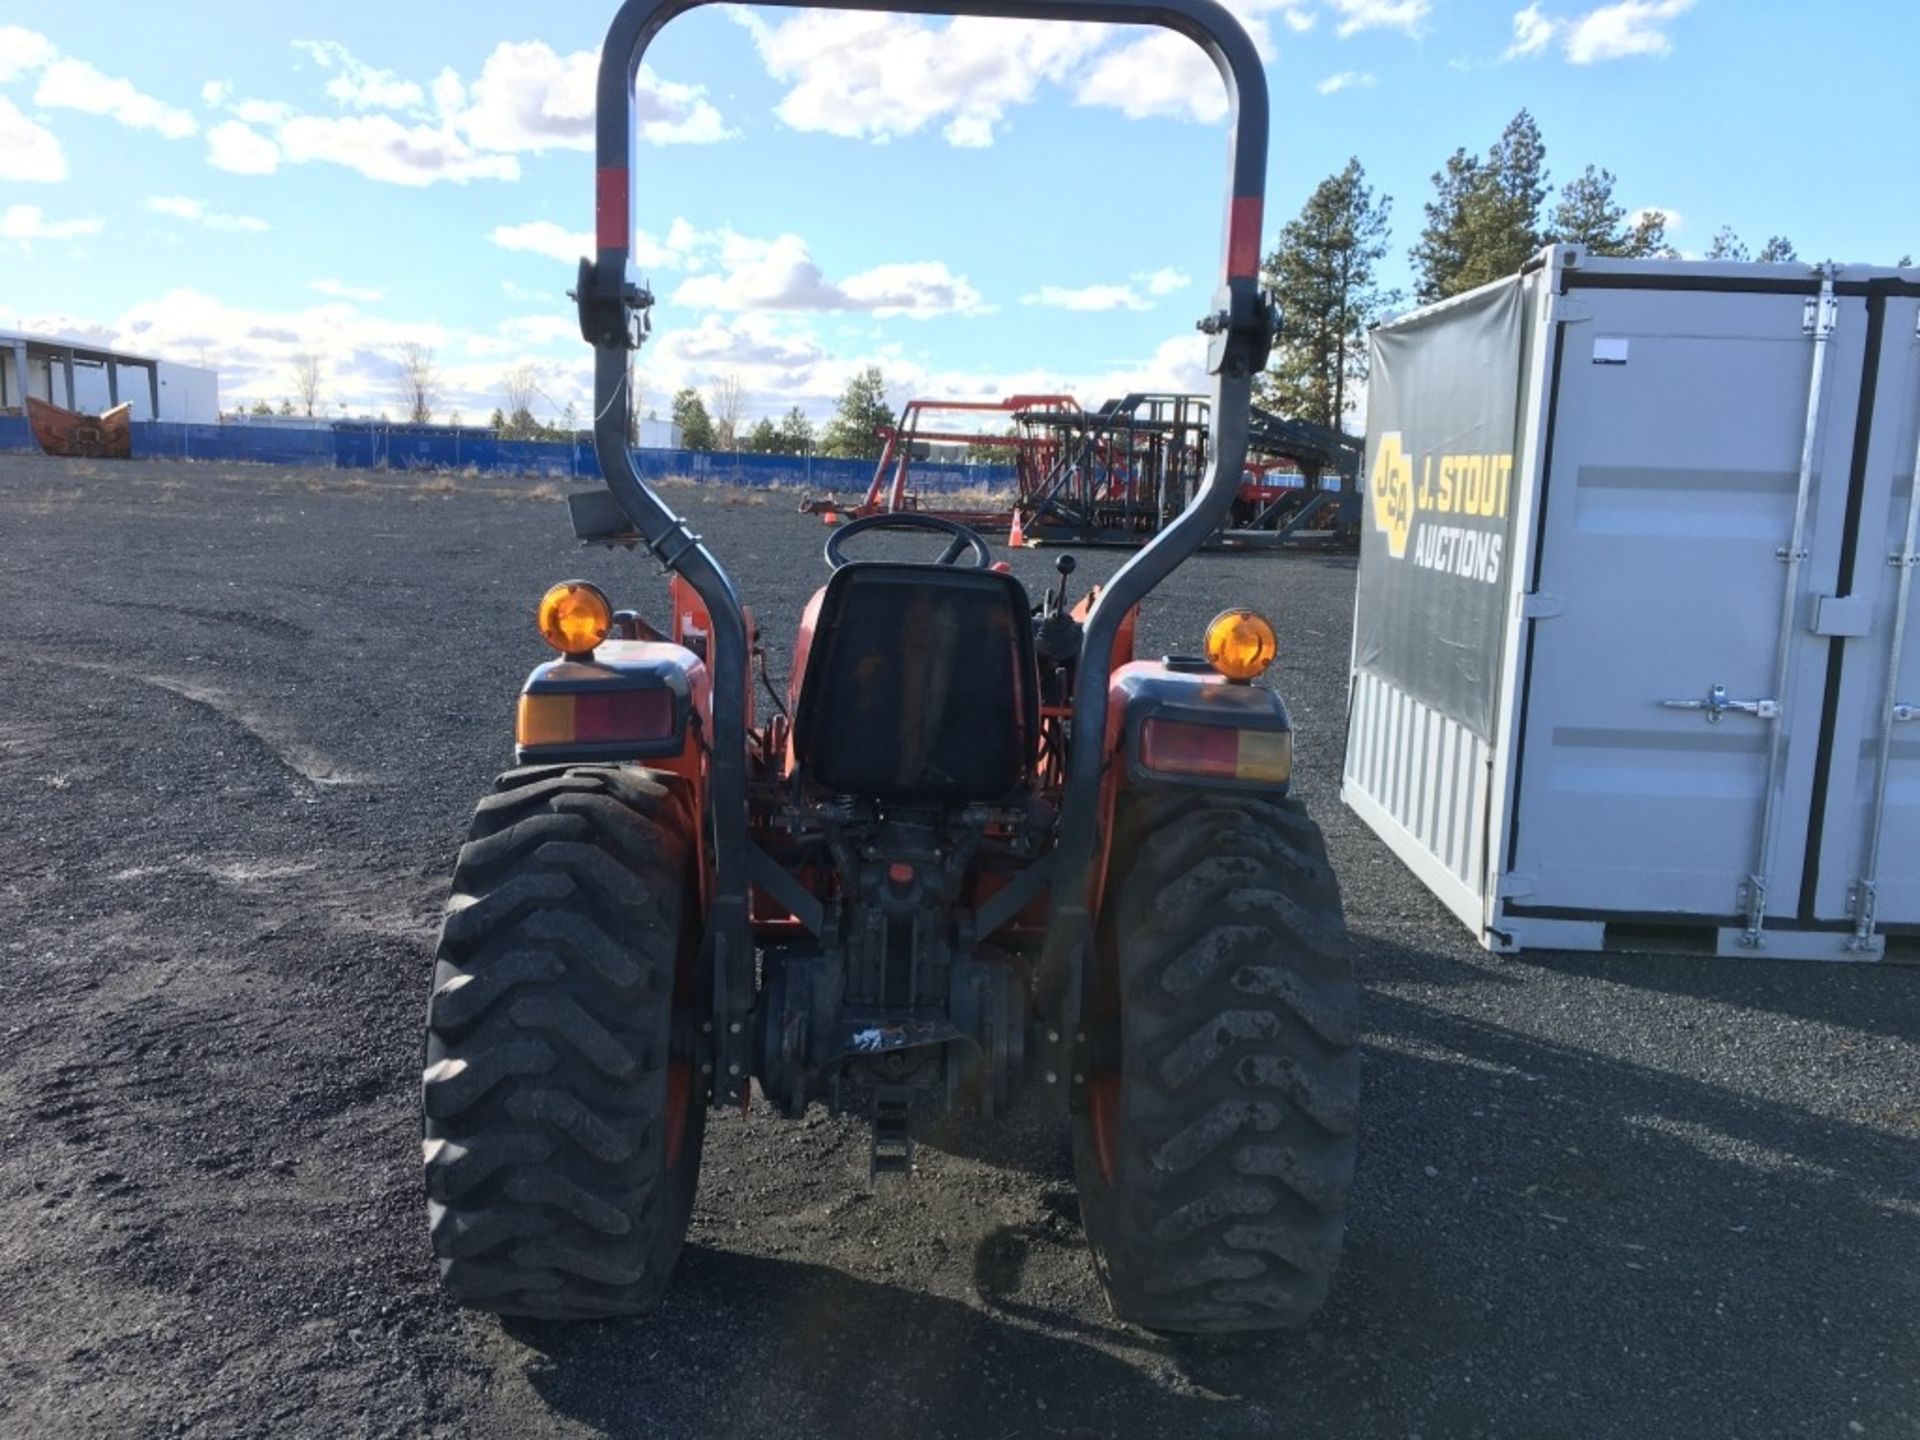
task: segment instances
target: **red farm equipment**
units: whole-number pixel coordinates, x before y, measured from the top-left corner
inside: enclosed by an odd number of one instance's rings
[[[1208,473],[1212,403],[1203,395],[1134,393],[1089,412],[1018,415],[1023,433],[1045,435],[1044,462],[1023,466],[1016,515],[1028,542],[1137,545],[1156,535],[1188,509]],[[1224,521],[1206,543],[1211,547],[1269,546],[1342,537],[1332,517],[1342,494],[1354,495],[1362,450],[1358,441],[1316,425],[1281,420],[1253,407],[1241,481]],[[1346,505],[1357,522],[1357,502]]]
[[[1050,445],[1012,422],[1027,415],[1079,415],[1080,404],[1068,395],[1019,395],[993,401],[913,399],[903,407],[898,423],[878,431],[883,445],[867,494],[851,504],[828,496],[803,499],[801,512],[855,519],[882,513],[916,512],[960,520],[976,529],[1000,531],[1010,528],[1017,494],[1025,494],[1029,473],[1050,462]],[[951,503],[936,491],[911,488],[914,466],[975,456],[983,450],[1001,457],[1016,469],[1017,483],[1002,505],[970,494],[971,504]],[[953,426],[953,416],[981,417],[995,415],[1006,417],[1008,425],[1000,430]]]
[[[1066,395],[1016,396],[997,401],[912,400],[896,425],[880,432],[885,444],[866,496],[856,502],[816,496],[802,502],[801,511],[833,519],[899,512],[929,513],[963,521],[977,529],[1015,533],[1022,543],[1140,546],[1176,519],[1189,507],[1206,473],[1210,419],[1209,397],[1194,394],[1132,393],[1089,412]],[[1314,424],[1283,419],[1252,409],[1244,474],[1226,520],[1206,543],[1208,548],[1271,547],[1306,543],[1357,544],[1359,513],[1357,483],[1362,451],[1359,440]],[[963,505],[914,484],[915,467],[952,460],[940,450],[1003,454],[1015,473],[1005,505],[995,499]],[[1007,416],[1000,430],[942,428],[930,418],[958,414]]]
[[[885,509],[830,532],[826,581],[799,616],[789,686],[764,721],[753,704],[756,625],[714,554],[642,479],[628,446],[629,368],[653,298],[629,276],[633,83],[648,42],[689,0],[626,0],[606,40],[598,80],[597,256],[581,263],[575,299],[596,360],[595,441],[607,488],[571,498],[574,531],[585,542],[643,547],[671,573],[657,624],[577,580],[547,590],[536,623],[558,656],[533,670],[519,696],[516,761],[479,805],[454,871],[429,1000],[422,1099],[429,1231],[446,1291],[461,1304],[513,1314],[587,1319],[647,1311],[663,1294],[689,1226],[710,1108],[747,1106],[754,1089],[789,1118],[819,1104],[872,1119],[871,1171],[910,1173],[914,1118],[961,1108],[1000,1117],[1024,1089],[1060,1097],[1070,1118],[1082,1220],[1103,1288],[1123,1319],[1165,1331],[1249,1330],[1303,1322],[1322,1303],[1339,1256],[1356,1140],[1358,1002],[1337,886],[1319,830],[1291,791],[1293,722],[1263,674],[1275,654],[1274,627],[1246,609],[1220,614],[1187,658],[1134,658],[1139,604],[1228,521],[1245,473],[1251,385],[1268,357],[1278,317],[1257,281],[1269,118],[1263,64],[1237,19],[1214,0],[839,0],[848,8],[1165,25],[1211,56],[1234,99],[1224,273],[1210,313],[1205,462],[1184,500],[1104,587],[1072,596],[1070,556],[1038,596],[993,561],[986,539],[956,519]],[[933,544],[928,563],[856,558],[863,534],[921,531]]]

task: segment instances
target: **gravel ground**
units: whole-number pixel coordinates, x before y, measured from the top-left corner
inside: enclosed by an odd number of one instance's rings
[[[582,572],[645,604],[659,583],[632,555],[575,551],[553,495],[497,482],[8,458],[0,471],[0,1434],[22,1435],[862,1436],[1852,1436],[1920,1432],[1920,971],[1688,959],[1485,956],[1336,801],[1353,564],[1335,556],[1201,557],[1150,602],[1143,647],[1185,649],[1223,603],[1253,602],[1282,621],[1281,677],[1300,725],[1300,788],[1328,828],[1367,987],[1366,1102],[1348,1254],[1327,1313],[1305,1332],[1248,1340],[1175,1343],[1117,1327],[1104,1312],[1080,1241],[1062,1118],[1037,1107],[1005,1131],[946,1135],[910,1186],[868,1191],[864,1132],[820,1117],[715,1116],[692,1239],[667,1307],[647,1321],[567,1330],[451,1311],[432,1282],[418,1178],[417,1072],[430,943],[453,852],[473,802],[509,758],[511,696],[542,648],[529,616],[544,583]],[[821,530],[777,498],[676,491],[781,647],[819,568]],[[1051,569],[1045,552],[1017,557],[1030,580]],[[1116,557],[1091,553],[1080,578],[1108,574]]]

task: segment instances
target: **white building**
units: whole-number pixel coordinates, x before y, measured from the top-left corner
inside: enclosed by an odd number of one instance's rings
[[[160,420],[212,424],[219,422],[218,371],[123,352],[106,350],[59,338],[0,331],[0,413],[22,413],[26,395],[72,410],[96,414],[122,402],[131,404],[133,420]]]

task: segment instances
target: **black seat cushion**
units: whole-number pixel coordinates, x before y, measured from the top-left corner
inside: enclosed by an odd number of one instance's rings
[[[938,803],[1000,800],[1018,788],[1031,770],[1038,724],[1037,686],[1028,597],[1016,578],[993,571],[913,564],[853,563],[835,572],[826,587],[807,660],[794,731],[796,756],[809,779],[833,791],[888,800]]]

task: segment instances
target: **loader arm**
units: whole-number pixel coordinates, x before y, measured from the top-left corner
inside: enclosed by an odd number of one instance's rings
[[[1067,1075],[1076,1025],[1081,973],[1092,935],[1089,887],[1095,853],[1113,648],[1123,618],[1226,520],[1238,488],[1247,445],[1252,380],[1266,362],[1277,321],[1258,284],[1269,115],[1264,67],[1242,25],[1216,0],[836,0],[834,8],[909,14],[1064,20],[1157,26],[1187,36],[1210,55],[1227,88],[1231,118],[1221,284],[1199,328],[1208,335],[1212,406],[1208,471],[1191,505],[1117,573],[1088,616],[1073,708],[1074,743],[1065,784],[1055,865],[1053,922],[1041,962],[1038,998],[1055,1025],[1048,1039],[1062,1050],[1046,1063]],[[597,80],[596,259],[581,262],[577,299],[583,336],[596,348],[594,441],[606,484],[651,553],[694,586],[712,618],[711,836],[715,870],[706,942],[715,985],[714,1098],[739,1096],[749,1081],[753,950],[747,900],[753,853],[747,797],[747,626],[733,584],[711,551],[642,479],[628,445],[632,404],[629,352],[641,344],[652,297],[630,278],[634,83],[648,44],[670,20],[708,0],[626,0],[608,31]],[[770,0],[781,8],[813,8],[790,0]]]

